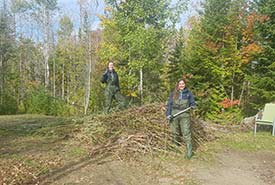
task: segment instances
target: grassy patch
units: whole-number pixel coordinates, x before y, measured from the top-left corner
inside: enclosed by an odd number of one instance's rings
[[[86,151],[84,148],[83,148],[79,146],[72,146],[71,148],[70,146],[70,150],[69,148],[66,154],[68,159],[72,158],[76,158],[81,157],[87,155],[88,155],[87,149]]]
[[[265,132],[256,133],[258,134],[255,137],[251,132],[249,133],[242,133],[232,134],[226,135],[220,142],[222,143],[219,143],[225,146],[223,147],[228,147],[234,149],[242,151],[254,151],[252,152],[261,151],[274,151],[275,149],[275,137],[271,137],[273,136],[268,132],[263,133]]]
[[[220,138],[212,142],[206,143],[204,145],[200,146],[194,157],[204,161],[210,162],[214,162],[215,160],[215,154],[221,150],[230,149],[246,152],[255,152],[270,151],[274,151],[275,149],[275,137],[271,137],[273,136],[268,132],[259,132],[255,137],[252,132],[246,132],[244,133],[230,133],[222,135]]]
[[[184,185],[200,185],[200,184],[197,180],[193,179],[187,179],[184,181]]]
[[[14,116],[0,116],[0,162],[1,160],[0,169],[0,184],[23,184],[30,183],[40,175],[45,174],[52,170],[59,168],[70,162],[78,159],[87,155],[86,146],[82,146],[78,141],[74,139],[74,135],[79,129],[80,125],[78,121],[67,118],[63,118],[35,115],[18,115]],[[1,173],[5,175],[2,178]]]

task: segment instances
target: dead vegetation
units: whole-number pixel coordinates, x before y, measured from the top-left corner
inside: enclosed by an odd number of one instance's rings
[[[170,129],[165,117],[165,108],[164,104],[151,104],[140,107],[134,107],[120,112],[116,112],[106,115],[102,114],[76,119],[65,119],[41,116],[20,116],[2,117],[0,120],[0,157],[1,161],[0,166],[0,184],[39,184],[40,179],[47,178],[47,174],[54,173],[59,170],[71,166],[84,159],[91,158],[89,159],[103,158],[110,155],[117,157],[119,159],[134,159],[139,156],[145,155],[164,154],[171,153],[182,155],[183,146],[179,148],[174,145],[171,139]],[[198,119],[193,116],[191,124],[192,128],[192,136],[195,149],[206,142],[211,141],[218,137],[218,133],[230,132],[230,130],[224,126],[213,125]]]
[[[150,153],[151,155],[155,152],[169,152],[175,148],[174,144],[171,140],[171,135],[169,125],[165,117],[165,107],[161,104],[151,104],[145,106],[133,108],[123,111],[107,115],[101,115],[87,118],[81,133],[76,137],[83,142],[88,143],[91,147],[90,155],[107,155],[109,154],[117,156],[119,158],[130,156]],[[215,129],[209,127],[207,123],[193,118],[191,123],[192,127],[192,137],[195,148],[207,141],[215,139]]]

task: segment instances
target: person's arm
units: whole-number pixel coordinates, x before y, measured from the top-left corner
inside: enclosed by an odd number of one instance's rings
[[[172,111],[173,97],[173,93],[174,92],[170,93],[170,95],[168,99],[166,113],[166,117],[171,116]]]
[[[103,83],[107,83],[108,75],[108,69],[106,69],[106,70],[102,76],[101,81]]]
[[[193,95],[190,91],[189,93],[189,106],[193,108],[197,107],[196,106],[195,100]]]

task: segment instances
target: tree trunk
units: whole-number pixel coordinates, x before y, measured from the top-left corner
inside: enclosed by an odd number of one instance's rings
[[[45,89],[47,89],[49,85],[49,65],[48,60],[49,62],[49,57],[50,51],[49,53],[50,47],[50,43],[49,45],[50,39],[50,22],[49,24],[50,20],[49,11],[45,6],[43,11],[44,15],[44,20],[43,18],[44,24],[43,23],[44,39],[44,45],[43,49],[44,61],[45,74],[44,72],[45,84]]]
[[[140,71],[140,82],[139,86],[140,94],[140,101],[142,105],[143,99],[143,71],[141,67],[139,73]]]
[[[71,102],[70,101],[70,73],[68,73],[67,76],[67,82],[66,86],[67,84],[66,88],[67,86],[66,99],[67,103]]]
[[[241,92],[239,100],[239,104],[241,104],[242,99],[244,92],[244,90],[246,82],[244,81],[243,83]]]
[[[62,90],[61,95],[63,101],[64,99],[65,85],[65,84],[64,80],[65,82],[65,75],[64,66],[64,62],[62,65],[62,83],[61,92]]]
[[[20,98],[19,98],[22,93],[23,95],[23,88],[25,84],[24,83],[24,79],[23,81],[24,76],[22,68],[23,63],[22,60],[22,51],[20,51],[19,58],[19,79],[20,83],[18,87],[18,93],[19,91],[18,95],[19,94],[17,101],[18,106],[20,102]]]
[[[234,99],[234,86],[232,84],[231,89],[231,98],[230,98],[232,102]]]
[[[0,105],[4,104],[3,103],[3,58],[1,53],[0,58]],[[1,41],[0,42],[2,42],[2,38]],[[2,46],[2,43],[1,44]]]
[[[56,96],[56,92],[55,79],[56,78],[55,74],[56,76],[55,72],[56,68],[55,70],[55,59],[54,57],[53,66],[53,83],[52,81],[53,85],[53,95],[54,99]]]
[[[84,107],[84,113],[86,116],[89,104],[90,93],[91,85],[91,76],[92,60],[92,46],[91,35],[92,34],[88,33],[88,43],[89,41],[87,51],[88,57],[87,55],[88,61],[87,67],[86,80],[85,91],[85,95],[84,100],[85,98]]]
[[[235,100],[234,99],[234,85],[235,71],[235,65],[233,69],[234,70],[232,75],[231,84],[232,82],[231,89],[231,101]]]

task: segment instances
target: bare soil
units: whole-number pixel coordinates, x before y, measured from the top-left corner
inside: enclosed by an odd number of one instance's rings
[[[140,184],[147,185],[153,184],[164,185],[181,185],[217,185],[221,184],[226,185],[270,185],[275,184],[275,155],[271,152],[250,152],[236,151],[231,149],[222,151],[213,155],[209,161],[204,158],[195,157],[190,160],[181,159],[181,156],[174,156],[170,158],[160,159],[162,158],[151,158],[145,157],[139,160],[129,161],[121,161],[110,158],[100,162],[90,159],[69,169],[67,169],[58,174],[54,174],[44,180],[41,184],[62,185],[71,185],[75,184],[88,185],[92,184],[99,185],[136,185]]]
[[[190,160],[184,159],[183,153],[175,152],[165,153],[152,153],[148,152],[144,154],[141,152],[133,156],[129,154],[127,159],[114,152],[110,149],[108,154],[102,150],[102,155],[98,155],[91,157],[91,151],[90,144],[85,142],[77,137],[79,132],[84,138],[86,133],[81,132],[82,125],[76,120],[71,120],[45,116],[24,115],[20,116],[0,116],[0,185],[36,184],[47,185],[91,185],[89,184],[99,185],[200,185],[275,185],[275,138],[270,133],[258,134],[254,138],[251,132],[237,131],[216,127],[219,134],[216,139],[208,142],[203,142],[198,146],[195,156]],[[184,152],[184,146],[178,149]],[[210,136],[212,132],[204,132]]]
[[[207,185],[221,184],[226,185],[260,185],[275,184],[275,153],[267,152],[246,152],[230,150],[227,150],[216,154],[215,163],[210,165],[197,165],[194,174],[195,177],[199,180],[200,184]]]

